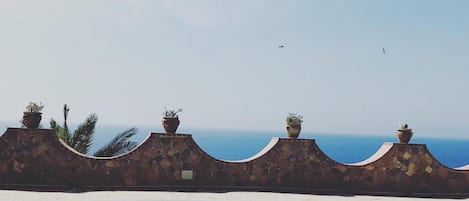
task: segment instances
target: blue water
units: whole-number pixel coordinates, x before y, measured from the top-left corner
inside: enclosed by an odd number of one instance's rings
[[[231,130],[209,129],[188,129],[182,128],[178,132],[191,134],[198,145],[207,153],[216,158],[224,160],[239,160],[248,158],[254,155],[263,149],[270,141],[272,137],[286,137],[286,132],[274,132],[270,131],[266,132],[256,131]],[[332,159],[342,163],[352,163],[359,162],[366,159],[375,153],[381,146],[385,142],[397,142],[396,136],[392,133],[388,135],[383,134],[375,135],[341,134],[309,133],[301,133],[300,138],[311,139],[315,139],[319,147]],[[416,134],[412,139],[410,143],[426,144],[433,156],[442,163],[449,167],[460,167],[469,164],[469,139],[433,138],[421,137]],[[141,128],[139,133],[133,140],[141,142],[147,137],[150,132],[163,132],[159,126],[152,128]],[[101,143],[110,139],[108,138],[102,138],[102,135],[96,134],[96,139],[94,149]],[[126,128],[113,128],[115,133],[120,130],[121,131]],[[101,130],[97,128],[97,134]],[[104,130],[110,130],[109,128]]]
[[[285,132],[270,132],[240,131],[193,131],[193,137],[198,144],[207,152],[216,158],[228,160],[236,160],[248,158],[263,149],[268,143],[272,137],[286,137]],[[315,139],[320,149],[326,153],[332,159],[342,163],[353,163],[363,161],[375,153],[381,146],[385,142],[397,142],[397,138],[392,134],[390,136],[380,135],[370,136],[372,135],[356,135],[309,133],[302,133],[299,138]],[[469,164],[469,139],[447,139],[435,138],[415,137],[411,139],[411,143],[426,144],[433,156],[443,164],[450,167],[460,167]]]
[[[191,134],[198,145],[207,153],[216,158],[224,160],[239,160],[248,158],[254,155],[264,148],[270,141],[272,137],[286,137],[286,132],[271,132],[232,130],[208,129],[194,129],[180,128],[178,132]],[[384,142],[397,142],[396,136],[392,133],[388,135],[381,134],[377,135],[341,134],[306,133],[301,133],[300,138],[311,139],[315,139],[319,147],[332,159],[342,163],[352,163],[359,162],[366,159],[375,153]],[[442,163],[449,167],[460,167],[469,164],[469,139],[433,138],[423,137],[416,135],[412,138],[411,143],[426,144],[433,156]],[[115,135],[119,132],[127,129],[129,127],[113,126],[97,126],[94,138],[94,142],[90,152],[94,151],[107,142]],[[163,132],[161,127],[147,127],[145,128],[139,128],[139,133],[132,139],[137,142],[143,142],[150,132]],[[6,127],[0,129],[2,135]]]

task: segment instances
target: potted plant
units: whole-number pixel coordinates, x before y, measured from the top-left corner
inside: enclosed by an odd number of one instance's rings
[[[40,122],[42,118],[41,115],[42,114],[41,112],[44,107],[44,105],[35,103],[36,102],[30,102],[26,107],[26,111],[25,111],[23,116],[22,123],[26,128],[35,129],[37,129],[39,126]]]
[[[174,110],[167,110],[167,108],[165,108],[165,110],[163,113],[163,117],[162,124],[167,134],[168,133],[175,133],[178,127],[180,122],[178,118],[178,114],[176,113],[182,112],[182,109]]]
[[[296,113],[289,113],[289,114],[286,119],[286,124],[287,124],[286,128],[288,133],[288,137],[292,139],[297,139],[301,131],[301,123],[303,122],[302,118],[304,117]]]
[[[399,128],[396,133],[400,143],[408,143],[413,135],[412,129],[409,128],[407,124],[403,124],[401,123]]]

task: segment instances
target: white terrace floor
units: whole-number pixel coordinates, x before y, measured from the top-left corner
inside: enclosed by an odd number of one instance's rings
[[[441,199],[419,198],[392,197],[376,196],[344,196],[322,195],[299,194],[281,193],[249,192],[206,193],[192,192],[169,192],[155,191],[151,192],[147,191],[107,191],[76,193],[48,192],[9,191],[11,190],[0,190],[0,201],[85,201],[151,201],[155,200],[170,201],[245,201],[249,200],[258,201],[298,201],[302,200],[327,201],[344,201],[348,200],[353,201],[370,201],[374,200],[381,201],[399,201],[414,200],[418,201],[433,200],[443,201],[444,200],[469,200],[468,198],[464,199]]]

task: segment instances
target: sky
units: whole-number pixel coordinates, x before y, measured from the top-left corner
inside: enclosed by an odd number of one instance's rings
[[[38,1],[0,0],[0,121],[19,121],[26,105],[31,101],[44,103],[43,124],[54,118],[62,122],[62,106],[66,102],[70,107],[69,121],[78,123],[94,112],[100,117],[97,125],[160,126],[163,109],[184,109],[180,114],[181,126],[192,128],[211,128],[274,131],[284,130],[287,113],[298,113],[304,116],[303,131],[316,132],[375,134],[394,134],[399,122],[408,123],[416,135],[469,137],[469,94],[466,89],[469,84],[469,24],[469,1],[399,0],[388,1],[362,0],[250,0],[228,1],[206,0],[191,1],[167,0],[100,0]]]

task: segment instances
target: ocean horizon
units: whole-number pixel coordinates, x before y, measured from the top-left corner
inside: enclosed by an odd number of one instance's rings
[[[273,137],[287,138],[286,132],[278,131],[254,131],[244,130],[222,129],[181,128],[177,131],[180,133],[191,134],[195,142],[207,153],[213,157],[222,160],[240,160],[249,158],[255,155],[265,147]],[[385,142],[398,142],[397,137],[392,132],[388,135],[380,134],[373,135],[367,134],[351,134],[329,133],[301,132],[300,139],[314,139],[321,150],[332,159],[340,163],[348,164],[362,161],[373,155],[381,146]],[[415,134],[409,143],[422,144],[426,144],[430,152],[438,161],[447,166],[453,168],[460,167],[469,164],[469,154],[466,150],[469,145],[469,139],[424,137]],[[121,132],[131,127],[117,126],[97,126],[95,131],[93,143],[90,149],[89,156],[100,147],[104,145],[120,132]],[[140,144],[147,138],[150,133],[161,133],[164,131],[159,127],[138,127],[138,132],[131,140]],[[0,136],[4,133],[7,127],[19,127],[11,124],[0,124]]]

